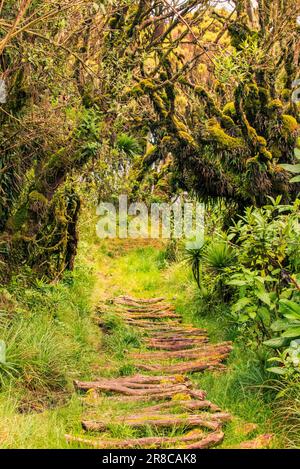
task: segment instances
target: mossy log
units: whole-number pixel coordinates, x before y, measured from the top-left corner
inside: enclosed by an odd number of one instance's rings
[[[155,405],[141,409],[141,412],[145,412],[147,413],[165,410],[166,409],[178,408],[186,410],[191,411],[202,409],[206,409],[212,412],[219,412],[222,410],[218,406],[207,400],[200,400],[194,399],[196,400],[174,400]]]
[[[173,417],[186,419],[188,417],[186,413],[182,414],[177,414],[169,413],[171,414],[166,414],[159,412],[149,413],[148,415],[145,411],[138,414],[133,414],[126,417],[126,421],[138,422],[146,420],[149,421],[156,421],[157,419],[162,420],[172,420]],[[221,424],[231,421],[231,415],[227,412],[220,412],[212,413],[206,412],[202,412],[199,414],[193,414],[190,416],[200,418],[203,420],[217,422]]]
[[[214,432],[209,434],[204,438],[198,442],[186,446],[185,449],[205,449],[213,447],[219,444],[223,441],[224,437],[224,433],[221,431],[217,432]]]
[[[124,318],[127,319],[131,319],[135,320],[140,319],[149,319],[158,320],[164,318],[172,318],[176,319],[181,320],[181,316],[177,314],[170,312],[149,313],[148,313],[147,312],[143,313],[132,313],[131,315],[128,313],[124,314]]]
[[[146,313],[144,312],[151,313],[155,313],[167,311],[167,312],[171,312],[175,311],[175,307],[171,305],[160,305],[162,306],[140,307],[142,308],[130,307],[123,310],[126,311],[130,313]]]
[[[210,418],[204,418],[200,415],[179,416],[177,415],[172,414],[164,416],[159,416],[155,415],[154,418],[149,418],[152,416],[146,416],[144,419],[142,415],[137,418],[132,419],[129,417],[119,418],[116,423],[129,426],[132,428],[142,428],[146,427],[161,428],[170,428],[184,426],[182,427],[188,428],[197,427],[204,428],[215,431],[220,429],[221,425],[220,421],[215,421]],[[113,423],[112,421],[107,422],[100,420],[83,420],[82,423],[83,428],[87,431],[104,431],[110,428]]]
[[[113,439],[109,440],[93,439],[93,440],[85,438],[77,437],[70,435],[65,435],[66,441],[69,443],[75,443],[93,448],[104,449],[122,449],[145,448],[149,448],[156,449],[165,448],[170,446],[176,449],[183,449],[187,447],[186,444],[193,441],[197,448],[205,449],[214,446],[223,440],[224,434],[221,432],[206,434],[199,430],[197,430],[188,434],[175,437],[149,437],[130,439]]]
[[[136,365],[137,368],[144,371],[171,373],[190,373],[201,372],[205,370],[216,370],[223,371],[227,368],[220,363],[227,358],[228,354],[224,354],[224,355],[217,358],[207,360],[195,361],[186,363],[182,363],[174,365],[169,365],[167,366],[162,364],[158,365],[151,365],[140,363]]]
[[[164,297],[152,298],[149,299],[135,298],[128,296],[122,296],[114,299],[114,302],[117,303],[128,305],[137,304],[137,305],[142,304],[153,304],[162,302],[165,298]]]
[[[199,344],[204,343],[208,341],[208,338],[205,336],[201,337],[196,338],[198,339],[194,339],[182,338],[181,340],[173,342],[171,339],[167,341],[158,340],[154,339],[146,339],[145,343],[148,348],[163,350],[169,351],[182,350],[192,348],[196,345]]]
[[[169,351],[159,352],[155,352],[155,351],[143,353],[130,353],[129,357],[134,359],[135,357],[141,360],[172,359],[181,359],[210,357],[215,354],[229,354],[232,350],[232,346],[230,342],[226,342],[219,344],[206,344],[199,348],[167,352]]]
[[[74,381],[74,385],[77,390],[86,391],[93,389],[97,390],[99,392],[112,392],[132,396],[136,396],[149,395],[168,396],[187,391],[191,385],[191,383],[183,377],[174,377],[169,380],[168,377],[160,377],[149,377],[148,381],[137,378],[133,380],[124,378],[106,379],[103,378],[96,381],[90,381],[84,382],[78,381]]]

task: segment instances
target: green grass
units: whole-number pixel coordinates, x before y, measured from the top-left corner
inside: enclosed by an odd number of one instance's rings
[[[140,297],[164,296],[174,304],[186,322],[208,329],[212,342],[227,340],[235,338],[235,332],[228,320],[226,306],[214,303],[212,297],[204,301],[200,298],[188,266],[184,263],[169,263],[164,259],[164,245],[139,247],[122,241],[107,242],[83,237],[74,273],[66,275],[62,281],[55,285],[37,284],[27,285],[22,277],[15,280],[6,291],[2,291],[0,309],[7,311],[1,322],[1,337],[7,344],[7,360],[11,366],[11,375],[0,368],[1,381],[0,404],[0,445],[5,448],[66,448],[65,433],[82,434],[80,421],[83,416],[99,416],[113,420],[116,415],[132,411],[145,404],[125,403],[92,394],[78,396],[73,390],[72,379],[88,379],[99,376],[111,376],[128,375],[135,372],[134,363],[127,358],[125,352],[138,349],[142,344],[137,331],[125,325],[114,313],[107,300],[117,295],[124,294]],[[224,446],[234,445],[247,438],[243,434],[243,425],[250,422],[259,425],[255,433],[278,432],[277,446],[281,446],[281,437],[273,423],[272,401],[274,393],[263,392],[259,385],[264,382],[265,377],[255,357],[237,342],[230,358],[227,372],[220,374],[206,373],[192,376],[198,386],[207,391],[209,399],[234,415],[234,420],[227,428]],[[104,434],[106,438],[117,437],[151,436],[156,431],[148,429],[136,431],[122,425],[112,423],[112,431]],[[102,318],[109,333],[103,336],[94,321],[94,310],[99,301],[105,305],[107,312]]]

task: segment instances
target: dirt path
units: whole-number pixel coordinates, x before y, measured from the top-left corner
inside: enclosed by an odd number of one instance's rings
[[[123,296],[114,300],[114,313],[120,316],[129,325],[139,329],[146,347],[146,351],[131,352],[131,356],[135,361],[136,370],[148,374],[138,374],[116,378],[102,378],[89,382],[74,381],[77,391],[111,394],[111,399],[126,402],[146,403],[135,412],[120,416],[114,415],[113,419],[87,419],[82,421],[82,427],[87,432],[105,432],[106,438],[91,439],[66,435],[67,440],[98,448],[162,448],[166,447],[177,448],[207,448],[216,446],[223,441],[225,424],[231,419],[230,415],[206,399],[206,392],[195,388],[185,373],[196,373],[207,369],[222,372],[225,368],[224,362],[232,349],[231,342],[210,344],[206,330],[183,324],[180,316],[176,314],[172,305],[166,303],[163,298],[155,298],[146,300]],[[124,439],[112,439],[109,433],[111,426],[115,423],[141,430],[151,428],[156,432],[155,436]],[[168,429],[173,435],[165,434]],[[101,327],[101,316],[98,321]],[[173,437],[174,429],[178,430]]]

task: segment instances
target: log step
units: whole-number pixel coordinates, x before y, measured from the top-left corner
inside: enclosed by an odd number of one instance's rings
[[[108,440],[94,439],[90,439],[72,436],[73,435],[65,435],[66,441],[69,443],[75,443],[93,448],[102,449],[119,449],[150,448],[157,449],[170,447],[177,449],[193,449],[191,448],[206,449],[215,446],[223,441],[224,436],[224,432],[215,432],[208,434],[208,435],[198,430],[197,430],[185,435],[174,437],[148,437],[132,439],[114,439]]]

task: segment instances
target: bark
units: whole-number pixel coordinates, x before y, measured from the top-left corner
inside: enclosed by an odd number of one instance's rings
[[[208,418],[206,419],[199,415],[194,415],[185,417],[181,417],[176,415],[165,416],[161,415],[160,418],[154,417],[156,418],[142,419],[141,415],[138,419],[123,418],[119,418],[116,423],[129,426],[133,428],[142,428],[146,427],[163,428],[169,428],[183,426],[186,428],[197,427],[206,428],[215,431],[220,428],[220,422],[212,420]],[[108,429],[113,422],[107,422],[99,420],[91,420],[87,421],[83,420],[82,423],[83,428],[88,431],[104,431]]]
[[[64,435],[68,443],[76,443],[95,448],[102,449],[106,449],[114,448],[118,449],[145,448],[155,448],[157,449],[172,445],[172,448],[181,449],[187,448],[186,447],[185,443],[192,442],[202,448],[209,448],[222,441],[224,435],[222,432],[214,433],[208,435],[202,434],[204,433],[198,430],[189,434],[176,437],[149,437],[132,439],[116,440],[107,440],[93,439],[95,440],[71,436],[73,435]]]
[[[186,447],[185,449],[204,449],[209,448],[215,446],[223,441],[224,437],[224,433],[222,432],[216,432],[209,434],[207,437],[200,441],[187,446]]]
[[[190,358],[211,357],[215,353],[224,354],[228,354],[232,351],[232,347],[231,343],[225,344],[208,345],[204,345],[200,348],[183,350],[179,351],[163,352],[155,352],[155,351],[148,353],[129,353],[130,358],[137,358],[143,360],[148,359],[153,360],[157,359],[174,358],[178,359],[181,358],[185,359]]]
[[[160,365],[152,365],[140,364],[136,365],[138,369],[145,371],[157,372],[174,373],[189,373],[200,372],[206,370],[206,369],[223,371],[227,368],[219,362],[227,357],[224,357],[219,360],[218,359],[214,360],[206,361],[196,361],[188,363],[175,365],[166,365],[168,366]]]
[[[145,412],[151,412],[160,411],[165,409],[176,408],[181,408],[187,410],[191,410],[208,409],[212,412],[219,412],[220,408],[214,404],[207,400],[172,400],[174,401],[166,402],[149,407],[142,409],[144,413]]]
[[[162,297],[147,299],[139,299],[128,296],[122,296],[115,299],[114,300],[115,303],[123,304],[128,305],[132,305],[132,304],[136,305],[143,304],[153,304],[162,302],[166,298]]]
[[[196,340],[197,339],[183,339],[180,341],[175,342],[171,341],[171,340],[167,342],[165,341],[161,341],[153,339],[147,339],[145,342],[148,348],[152,348],[156,349],[169,351],[176,350],[184,350],[189,348],[193,348],[195,344],[196,345],[207,342],[208,341],[207,337],[200,337]]]

